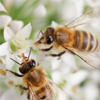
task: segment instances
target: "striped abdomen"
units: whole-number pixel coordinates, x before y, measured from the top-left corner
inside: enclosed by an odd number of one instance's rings
[[[93,35],[88,32],[77,30],[75,32],[75,36],[76,40],[75,41],[75,45],[74,46],[82,50],[91,51],[96,51],[100,48],[100,44],[97,38]]]
[[[40,90],[35,91],[35,93],[39,98],[39,100],[52,100],[52,92],[48,84],[44,86],[39,89]]]

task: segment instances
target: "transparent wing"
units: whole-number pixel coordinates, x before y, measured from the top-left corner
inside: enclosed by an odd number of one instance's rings
[[[99,7],[93,8],[95,9],[92,8],[88,10],[80,16],[73,21],[67,25],[64,26],[70,28],[74,28],[74,27],[88,23],[92,23],[96,21],[99,17],[100,12],[100,8]]]
[[[33,91],[33,90],[30,84],[29,83],[28,88],[29,92],[28,90],[29,94],[29,100],[39,100],[39,99],[35,94]]]
[[[69,47],[64,46],[64,48],[65,48],[71,52],[79,57],[84,61],[93,67],[98,68],[96,69],[100,69],[100,50],[97,52],[88,52],[82,51]]]
[[[53,100],[70,100],[66,92],[65,93],[63,89],[62,89],[56,84],[46,76],[47,77],[45,77],[48,84],[51,89],[53,94],[52,99]]]

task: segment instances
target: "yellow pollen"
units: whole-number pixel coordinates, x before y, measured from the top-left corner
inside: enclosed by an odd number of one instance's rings
[[[75,94],[79,94],[79,91],[74,87],[73,86],[72,90]]]
[[[5,76],[6,76],[6,72],[4,70],[0,69],[0,74],[4,75]]]
[[[7,82],[11,85],[13,85],[15,83],[11,80],[10,80]]]
[[[0,58],[0,63],[4,63],[3,62]]]
[[[77,70],[73,71],[73,73],[75,73],[79,71],[80,70]]]

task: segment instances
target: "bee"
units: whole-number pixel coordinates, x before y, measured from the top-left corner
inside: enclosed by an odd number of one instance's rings
[[[13,74],[18,77],[23,77],[23,81],[26,86],[26,88],[24,85],[24,87],[21,85],[17,85],[15,86],[19,87],[24,90],[28,90],[28,99],[31,100],[70,100],[67,94],[57,85],[50,79],[48,78],[46,73],[45,70],[39,67],[39,64],[36,64],[36,63],[34,59],[29,59],[29,57],[32,49],[31,47],[28,57],[25,57],[23,52],[22,55],[23,59],[21,64],[16,61],[15,60],[11,58],[13,61],[20,65],[19,70],[22,74],[19,74],[14,72],[10,70],[5,70],[11,72]]]
[[[100,44],[99,40],[93,35],[89,33],[91,32],[82,31],[84,30],[78,30],[74,28],[77,26],[82,25],[88,23],[94,22],[98,17],[98,13],[95,8],[94,10],[93,8],[92,10],[92,8],[88,10],[80,16],[73,21],[67,25],[62,25],[62,26],[60,25],[55,28],[51,27],[47,27],[43,33],[42,31],[42,36],[40,38],[36,43],[35,41],[35,45],[44,44],[44,45],[48,45],[51,47],[49,48],[43,49],[39,49],[43,51],[48,51],[52,49],[54,47],[56,47],[59,51],[60,49],[60,53],[58,54],[50,54],[50,56],[57,57],[57,56],[59,57],[65,53],[67,51],[71,52],[72,54],[76,55],[80,58],[85,62],[92,66],[93,67],[98,68],[96,69],[100,69],[100,57],[99,52],[100,48]]]

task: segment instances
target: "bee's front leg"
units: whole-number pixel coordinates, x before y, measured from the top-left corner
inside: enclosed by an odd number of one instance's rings
[[[25,75],[21,75],[17,73],[10,70],[5,69],[7,70],[5,71],[8,71],[15,75],[15,76],[19,77],[23,77]]]
[[[53,47],[52,45],[51,47],[44,49],[38,49],[41,51],[48,51],[52,49]]]

